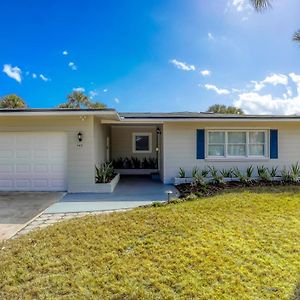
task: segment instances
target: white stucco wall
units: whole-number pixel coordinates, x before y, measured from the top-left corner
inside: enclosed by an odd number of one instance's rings
[[[94,144],[94,119],[92,116],[88,117],[83,121],[79,116],[43,117],[24,116],[20,117],[0,117],[0,134],[3,132],[65,132],[67,135],[67,184],[69,192],[87,192],[93,190],[94,186],[94,178],[95,152],[96,150]],[[77,140],[77,134],[79,131],[83,133],[83,141],[80,145]]]
[[[300,160],[300,123],[294,122],[285,123],[283,122],[269,122],[259,123],[250,122],[246,123],[234,122],[228,123],[196,122],[185,123],[181,122],[175,123],[164,123],[163,151],[164,159],[164,183],[173,183],[174,178],[178,173],[180,167],[184,168],[189,175],[193,167],[198,166],[201,170],[209,165],[214,166],[219,169],[237,167],[242,170],[246,169],[251,163],[255,168],[259,165],[265,165],[266,167],[277,166],[281,167],[287,166]],[[279,159],[249,160],[224,160],[220,161],[212,160],[200,160],[196,159],[196,129],[211,129],[219,129],[269,129],[278,129]]]
[[[108,125],[102,124],[101,123],[101,119],[99,118],[94,118],[94,158],[95,164],[98,165],[107,160],[107,138],[109,135],[109,129]]]

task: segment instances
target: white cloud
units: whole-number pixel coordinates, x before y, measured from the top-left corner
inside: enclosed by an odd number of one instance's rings
[[[9,64],[4,64],[3,68],[3,72],[9,77],[16,80],[17,82],[21,83],[22,79],[21,75],[22,73],[21,69],[18,67],[13,67]]]
[[[263,80],[259,82],[255,81],[251,81],[254,85],[254,91],[259,91],[265,87],[268,84],[275,86],[280,85],[287,85],[288,83],[288,76],[278,73],[280,74],[272,74],[268,76]]]
[[[171,60],[170,63],[172,63],[176,68],[186,71],[195,71],[196,69],[197,68],[193,65],[190,65],[184,62],[181,62],[175,59]]]
[[[68,66],[73,70],[77,70],[77,67],[75,63],[73,62],[69,62]]]
[[[252,8],[249,3],[249,0],[231,0],[228,4],[236,9],[236,11],[241,12],[246,11],[252,9]]]
[[[269,83],[275,85],[280,84],[287,85],[287,93],[284,93],[282,97],[275,97],[270,94],[261,94],[256,91],[245,92],[238,95],[238,99],[234,101],[234,105],[238,107],[243,109],[246,113],[251,114],[278,114],[285,115],[296,114],[300,114],[300,75],[293,73],[288,74],[290,75],[283,75],[279,77],[271,76],[267,78],[273,78],[266,81]],[[297,89],[297,94],[293,97],[292,87],[288,85],[289,78],[296,85]]]
[[[210,40],[214,40],[215,39],[212,33],[210,32],[208,32],[208,39]]]
[[[108,89],[106,88],[104,89],[103,90],[104,93],[108,92]]]
[[[37,77],[38,76],[34,73],[32,73],[32,78],[36,79]]]
[[[89,93],[91,99],[95,98],[98,94],[99,93],[95,90],[91,90]]]
[[[78,88],[73,88],[73,91],[80,92],[85,92],[85,88],[81,87],[76,87]]]
[[[115,98],[114,100],[118,105],[120,102],[121,101],[117,98]]]
[[[61,53],[65,56],[67,56],[69,54],[68,51],[65,50]]]
[[[211,75],[211,71],[207,70],[204,70],[200,71],[201,75],[204,76],[210,76]]]
[[[230,91],[226,89],[219,88],[214,85],[210,84],[206,84],[204,85],[207,90],[211,90],[216,92],[219,95],[225,95],[230,94]]]
[[[50,79],[45,76],[42,74],[39,75],[39,76],[41,80],[45,81],[46,82],[50,80]]]

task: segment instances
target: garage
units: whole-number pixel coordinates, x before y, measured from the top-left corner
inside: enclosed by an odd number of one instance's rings
[[[0,191],[67,191],[67,137],[66,133],[56,132],[0,132]]]

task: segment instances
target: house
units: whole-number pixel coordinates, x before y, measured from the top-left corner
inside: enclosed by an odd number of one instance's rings
[[[221,169],[237,166],[242,170],[251,164],[255,166],[261,165],[282,167],[297,162],[300,158],[300,116],[222,115],[217,114],[184,112],[180,113],[119,113],[113,109],[0,109],[0,191],[48,191],[93,192],[99,191],[95,179],[95,166],[105,161],[129,157],[137,157],[141,162],[144,158],[157,160],[155,167],[129,170],[120,170],[120,172],[134,174],[146,174],[157,170],[163,183],[172,183],[181,166],[189,171],[195,166],[203,168],[209,165]]]

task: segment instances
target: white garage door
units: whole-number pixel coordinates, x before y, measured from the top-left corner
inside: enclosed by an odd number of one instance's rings
[[[6,133],[0,132],[0,191],[65,191],[67,188],[67,139],[65,133]]]

